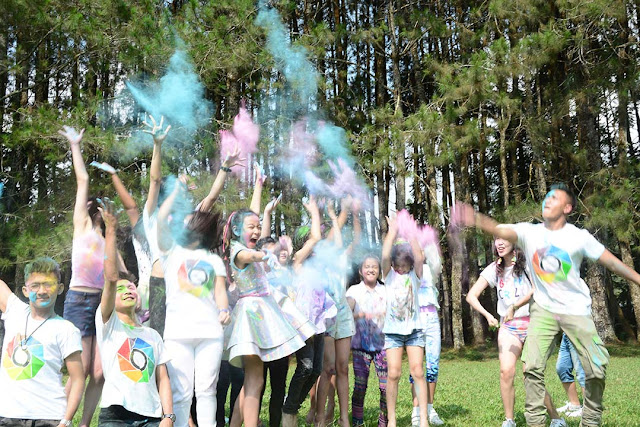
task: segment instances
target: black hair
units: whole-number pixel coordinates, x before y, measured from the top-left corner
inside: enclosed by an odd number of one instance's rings
[[[513,266],[513,273],[514,277],[519,278],[524,274],[526,274],[526,258],[524,252],[518,248],[514,246],[513,249],[513,254],[516,258]],[[504,269],[505,261],[504,257],[497,257],[495,262],[496,266],[496,283],[499,279],[504,277]],[[493,247],[493,251],[495,255],[497,255],[497,251],[494,243]]]
[[[566,183],[555,183],[550,186],[550,190],[548,191],[559,190],[565,192],[569,198],[569,203],[571,204],[572,208],[570,212],[571,213],[573,213],[577,208],[577,199],[575,195],[575,194]]]
[[[96,219],[98,218],[102,219],[100,211],[97,209],[101,206],[98,202],[99,197],[93,196],[88,198],[87,202],[87,206],[88,214],[92,222],[92,226],[94,224]],[[106,230],[106,226],[102,220],[101,225],[102,234],[104,237]]]
[[[257,250],[261,250],[264,245],[274,244],[278,244],[278,243],[273,237],[269,236],[261,238],[256,242],[256,248]]]
[[[391,254],[391,261],[392,265],[396,266],[399,262],[404,261],[410,264],[412,269],[414,265],[414,258],[413,253],[411,247],[409,243],[398,243],[393,246]]]
[[[60,266],[56,261],[49,257],[39,257],[34,260],[26,265],[24,271],[24,278],[26,283],[30,275],[34,273],[47,274],[54,274],[58,282],[60,282],[61,278]]]
[[[197,210],[193,212],[185,227],[185,236],[183,237],[187,245],[197,240],[201,241],[198,247],[213,252],[221,245],[221,215],[217,212],[205,212]]]

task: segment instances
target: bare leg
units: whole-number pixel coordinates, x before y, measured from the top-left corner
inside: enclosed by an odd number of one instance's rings
[[[514,419],[515,392],[514,383],[516,360],[520,357],[522,350],[522,344],[517,337],[507,332],[500,331],[498,340],[500,367],[500,390],[506,419]]]
[[[336,359],[336,387],[340,410],[339,426],[346,427],[350,426],[349,413],[349,380],[348,376],[349,360],[351,341],[351,337],[340,339],[335,341]]]
[[[260,406],[260,396],[264,381],[263,378],[263,362],[258,356],[253,355],[243,357],[245,372],[244,387],[244,399],[242,413],[244,420],[245,426],[250,427],[257,427],[259,418]]]
[[[578,406],[580,405],[580,401],[577,392],[575,381],[574,382],[566,383],[562,383],[563,388],[564,388],[568,398],[571,405],[574,405]],[[583,393],[584,395],[584,390]]]
[[[386,349],[388,369],[387,386],[386,392],[387,397],[388,427],[396,427],[396,408],[398,389],[398,384],[402,371],[402,356],[404,348],[403,347]]]
[[[85,391],[83,411],[80,427],[86,427],[90,426],[92,418],[100,398],[104,381],[101,361],[97,345],[97,341],[95,336],[82,337],[82,344],[83,350],[81,356],[85,372],[85,377],[89,375],[89,381]]]
[[[244,385],[240,391],[234,405],[233,413],[230,422],[230,427],[241,427],[243,421],[243,417],[244,397],[245,397],[244,392]]]
[[[420,410],[420,427],[428,427],[427,400],[427,387],[424,372],[424,348],[419,346],[406,346],[410,372],[414,379],[414,383]],[[396,385],[396,395],[397,393],[397,383]]]
[[[319,381],[319,377],[315,384],[311,389],[309,395],[310,404],[310,408],[305,418],[306,424],[314,424],[316,416],[316,403],[317,389]]]
[[[324,407],[325,409],[331,376],[335,374],[335,341],[332,337],[325,336],[324,356],[323,365],[323,371],[320,377],[318,385],[316,403],[316,426],[323,427],[326,425],[325,412]]]

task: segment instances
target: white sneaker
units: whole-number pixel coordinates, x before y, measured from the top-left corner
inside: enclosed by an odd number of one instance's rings
[[[566,401],[564,406],[557,408],[557,412],[560,413],[565,413],[575,411],[581,408],[581,405],[574,405],[567,401]]]
[[[414,407],[412,411],[411,419],[411,423],[412,427],[419,427],[420,425],[420,418],[419,407]]]
[[[572,418],[581,418],[582,416],[582,412],[583,408],[582,406],[578,406],[576,409],[570,410],[565,413],[565,416]]]
[[[429,414],[429,423],[433,425],[438,425],[436,426],[444,425],[444,422],[439,416],[435,409],[432,409],[430,413]]]
[[[502,427],[516,427],[516,424],[514,420],[510,419],[506,419],[502,424]]]
[[[567,425],[566,421],[562,418],[557,418],[559,419],[552,419],[549,427],[567,427]]]

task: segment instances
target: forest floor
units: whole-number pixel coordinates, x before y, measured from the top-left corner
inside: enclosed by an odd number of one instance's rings
[[[496,349],[492,347],[466,348],[462,351],[444,350],[441,357],[439,378],[435,399],[434,407],[445,422],[445,426],[456,426],[499,427],[504,419],[503,411],[499,388],[499,366]],[[604,404],[603,426],[627,427],[640,426],[640,346],[623,345],[625,346],[607,346],[612,357],[608,368]],[[399,427],[409,427],[411,423],[412,398],[408,378],[408,365],[405,360],[403,367],[403,379],[400,383],[397,410]],[[365,426],[377,426],[379,394],[375,370],[371,369],[365,405]],[[557,407],[564,405],[566,397],[555,371],[556,354],[549,359],[546,375],[546,385]],[[524,409],[524,389],[522,375],[522,363],[518,362],[515,385],[516,393],[516,422],[518,426],[525,426]],[[270,392],[269,384],[267,384],[261,416],[265,427],[268,425],[268,404]],[[308,413],[309,401],[308,398],[300,411],[299,425],[304,426],[304,416]],[[568,425],[574,427],[579,425],[579,419],[567,419]],[[289,371],[289,377],[293,374],[296,360],[292,360]],[[353,388],[353,373],[350,365],[350,383]],[[97,412],[91,425],[97,427]],[[77,425],[80,415],[76,415],[73,425]],[[338,413],[336,401],[336,418]]]

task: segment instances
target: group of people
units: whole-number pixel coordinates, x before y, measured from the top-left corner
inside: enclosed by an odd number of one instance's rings
[[[432,405],[438,378],[441,339],[437,285],[441,264],[437,240],[422,246],[416,238],[400,239],[397,220],[387,217],[388,229],[380,253],[368,253],[357,260],[360,282],[347,288],[347,275],[360,243],[359,201],[349,198],[339,201],[340,211],[336,213],[333,202],[310,197],[304,205],[311,225],[298,227],[293,237],[271,235],[271,217],[280,199],[271,200],[259,217],[264,179],[258,167],[249,208],[234,211],[225,218],[214,208],[230,169],[244,161],[238,149],[225,158],[208,195],[193,207],[187,178],[162,179],[161,147],[169,129],[151,119],[148,130],[154,141],[148,196],[141,211],[110,164],[91,163],[109,174],[131,224],[138,269],[137,285],[118,251],[118,215],[110,199],[89,198],[89,179],[79,146],[84,134],[66,126],[60,133],[69,141],[77,184],[73,221],[72,274],[64,305],[64,319],[54,313],[55,299],[64,292],[58,264],[50,258],[38,258],[26,266],[23,304],[0,279],[0,304],[6,329],[0,374],[0,426],[69,426],[84,394],[81,426],[89,426],[98,402],[100,426],[225,426],[225,400],[230,387],[229,425],[258,426],[266,379],[270,377],[269,426],[298,426],[298,412],[307,396],[312,402],[306,421],[322,427],[333,421],[333,394],[338,395],[339,425],[364,425],[364,401],[372,362],[379,380],[380,397],[379,426],[396,426],[398,389],[401,382],[403,353],[406,348],[413,396],[412,425],[423,427],[444,424]],[[485,269],[467,296],[467,301],[497,327],[501,372],[501,390],[507,427],[515,426],[513,385],[516,361],[522,351],[526,393],[525,414],[528,426],[545,425],[547,410],[555,427],[564,425],[544,387],[544,367],[562,331],[566,357],[558,359],[558,371],[571,401],[563,409],[574,414],[580,408],[570,366],[579,363],[583,371],[584,406],[581,425],[599,425],[608,355],[591,319],[589,290],[579,274],[583,256],[596,260],[635,284],[640,284],[640,276],[605,249],[591,234],[565,222],[577,203],[569,188],[560,186],[551,190],[543,202],[543,224],[502,225],[459,202],[451,220],[465,226],[475,226],[495,236],[497,260]],[[498,289],[498,321],[477,299],[488,285]],[[353,361],[354,386],[349,407],[349,358]],[[288,367],[295,354],[295,371],[287,385]],[[351,213],[352,237],[343,231]],[[69,377],[64,387],[60,370],[64,364]]]

